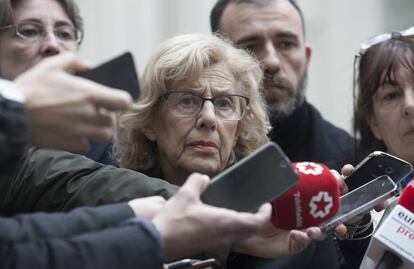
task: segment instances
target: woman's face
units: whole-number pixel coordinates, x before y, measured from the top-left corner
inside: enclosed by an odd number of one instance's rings
[[[378,90],[373,97],[373,114],[368,120],[370,127],[376,138],[383,141],[387,148],[388,152],[414,164],[414,74],[403,68],[397,68],[395,74],[395,81],[388,81],[382,86]]]
[[[147,138],[157,143],[160,164],[164,177],[171,182],[179,185],[183,184],[188,175],[194,172],[198,172],[213,176],[226,168],[233,148],[236,144],[237,138],[238,120],[229,121],[219,118],[215,113],[212,102],[206,101],[200,111],[191,117],[183,118],[175,115],[164,99],[160,99],[161,101],[148,128],[144,128],[144,132]],[[203,97],[215,97],[224,94],[237,94],[236,87],[236,81],[225,65],[218,64],[206,69],[199,78],[185,85],[175,87],[169,91],[186,91],[191,92]]]
[[[76,43],[70,44],[62,44],[53,33],[56,27],[68,26],[73,27],[72,23],[62,6],[55,0],[20,0],[13,6],[14,24],[26,23],[27,27],[23,30],[28,33],[33,33],[33,28],[29,25],[41,25],[46,29],[47,33],[44,37],[34,42],[29,42],[16,35],[16,28],[12,28],[0,31],[0,77],[12,80],[25,71],[39,62],[46,57],[55,55],[65,51],[77,52],[78,46]]]

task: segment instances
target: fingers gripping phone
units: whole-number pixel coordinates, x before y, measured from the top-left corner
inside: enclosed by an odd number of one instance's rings
[[[288,190],[299,182],[299,178],[292,166],[290,161],[276,143],[269,142],[215,177],[201,197],[204,202],[214,206],[227,208],[239,211],[251,212],[257,210],[260,205],[273,200]]]
[[[387,175],[383,175],[347,193],[340,198],[341,207],[337,214],[331,219],[320,225],[323,231],[328,231],[334,228],[339,224],[347,221],[360,214],[370,211],[372,208],[391,197],[395,194],[397,187],[396,183]]]
[[[369,182],[378,177],[383,175],[387,175],[397,184],[401,181],[406,177],[412,173],[413,169],[411,164],[401,159],[387,153],[379,151],[375,151],[370,154],[361,162],[357,165],[353,171],[349,176],[345,178],[345,183],[347,184],[349,191],[351,191]]]

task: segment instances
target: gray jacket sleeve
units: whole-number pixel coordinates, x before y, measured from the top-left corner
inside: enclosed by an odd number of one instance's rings
[[[163,180],[149,177],[135,171],[99,164],[83,156],[62,151],[39,149],[31,149],[23,159],[18,167],[10,172],[0,174],[0,213],[4,216],[36,211],[66,211],[81,206],[94,206],[113,203],[124,202],[136,198],[159,195],[169,199],[179,188]]]
[[[94,208],[81,208],[66,214],[61,213],[49,214],[40,213],[27,215],[21,215],[11,218],[0,218],[0,252],[1,268],[109,268],[162,268],[164,253],[158,231],[149,221],[142,219],[132,219],[128,222],[124,221],[134,216],[131,209],[125,204]]]

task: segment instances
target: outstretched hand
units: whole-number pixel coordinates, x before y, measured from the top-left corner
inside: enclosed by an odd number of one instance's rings
[[[223,208],[219,208],[204,204],[200,201],[200,195],[206,188],[210,181],[208,177],[200,174],[192,174],[185,183],[179,190],[153,218],[153,222],[159,231],[164,242],[167,261],[185,256],[226,246],[243,239],[262,230],[270,221],[271,208],[270,204],[265,204],[255,213],[243,213]]]
[[[323,240],[325,236],[318,227],[311,227],[304,230],[285,230],[274,227],[272,223],[268,222],[259,232],[239,241],[233,245],[233,251],[248,254],[254,256],[266,258],[271,258],[295,254],[305,249],[313,240]]]
[[[101,85],[86,79],[74,76],[70,73],[78,72],[88,68],[73,54],[67,52],[44,60],[15,79],[15,85],[26,95],[26,106],[31,137],[31,142],[34,146],[60,149],[78,153],[90,151],[90,140],[100,142],[109,140],[112,136],[112,121],[111,112],[127,110],[132,104],[132,99],[126,92]]]

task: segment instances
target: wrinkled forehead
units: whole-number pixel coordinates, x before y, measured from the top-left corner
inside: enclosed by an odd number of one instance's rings
[[[211,90],[212,93],[217,94],[233,94],[238,93],[237,88],[237,84],[236,80],[227,63],[221,62],[210,66],[206,67],[201,73],[196,76],[190,77],[180,80],[178,80],[171,84],[174,89],[195,91],[201,93],[207,90]]]
[[[304,38],[304,24],[300,13],[289,1],[285,0],[272,0],[274,1],[244,2],[237,3],[231,2],[225,9],[220,21],[220,31],[226,36],[230,37],[233,41],[241,38],[246,35],[260,34],[260,32],[271,31],[277,32],[284,31],[293,33],[301,39]]]

